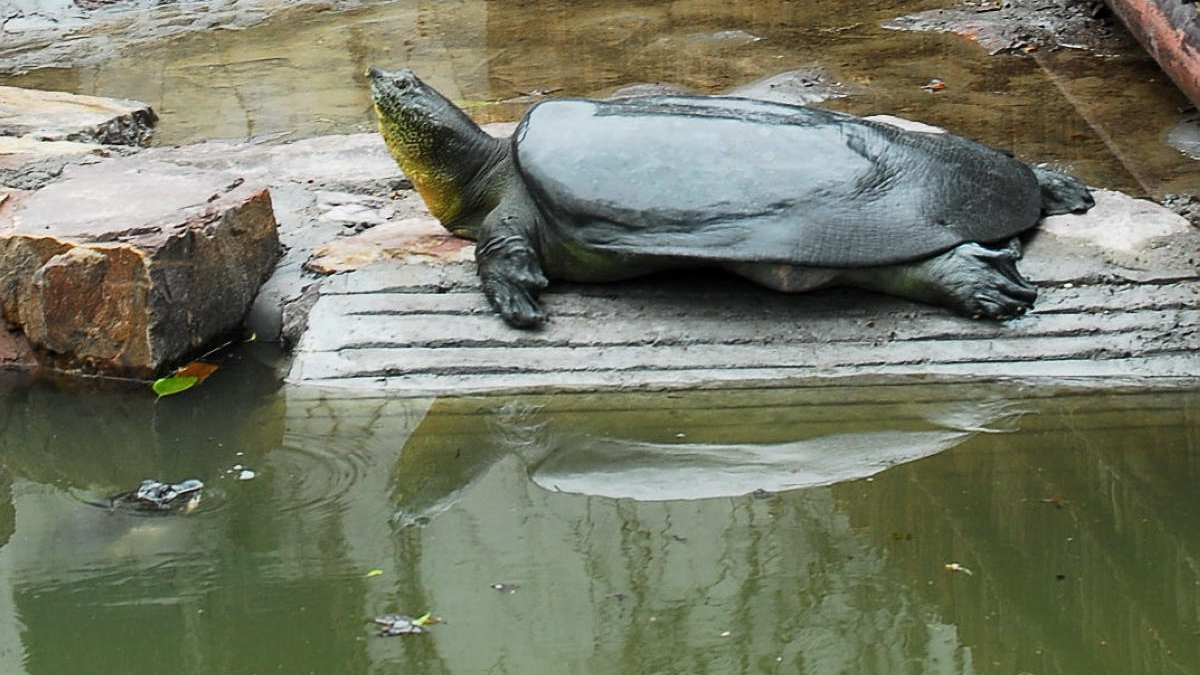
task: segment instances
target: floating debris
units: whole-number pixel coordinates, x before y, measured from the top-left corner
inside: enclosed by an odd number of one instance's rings
[[[513,594],[518,590],[520,584],[512,583],[494,583],[490,585],[492,589],[502,593]]]
[[[922,89],[928,92],[934,92],[942,90],[946,88],[946,83],[940,79],[934,78],[926,84],[922,86]]]
[[[187,390],[202,382],[218,369],[218,365],[201,361],[193,361],[176,370],[172,375],[156,380],[152,385],[152,390],[161,398],[165,396],[176,394]]]
[[[970,569],[955,562],[944,564],[944,568],[948,571],[957,572],[965,574],[968,576],[973,576],[973,573]]]
[[[235,479],[241,481],[251,480],[256,477],[257,473],[253,470],[247,468],[241,464],[235,464],[230,470],[225,471],[225,475],[234,475]]]

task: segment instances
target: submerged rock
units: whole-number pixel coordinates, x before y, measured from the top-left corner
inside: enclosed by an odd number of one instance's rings
[[[783,72],[741,86],[729,91],[727,95],[798,105],[808,105],[835,98],[842,98],[853,93],[851,89],[837,80],[819,66],[811,67]]]
[[[882,27],[895,30],[954,33],[978,43],[991,54],[1011,51],[1061,48],[1092,49],[1112,33],[1111,24],[1100,4],[1089,0],[1008,0],[1001,2],[979,0],[967,2],[956,8],[927,10],[883,22]]]

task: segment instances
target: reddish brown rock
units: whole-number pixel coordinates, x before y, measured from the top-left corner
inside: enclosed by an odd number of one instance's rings
[[[409,263],[415,262],[436,265],[474,261],[474,243],[451,235],[432,215],[386,222],[353,236],[338,238],[317,247],[305,265],[308,270],[322,275],[353,271],[365,265],[387,260]]]
[[[133,157],[67,168],[62,178],[34,193],[16,193],[0,206],[0,314],[27,336],[42,363],[56,368],[133,376],[148,376],[239,326],[262,281],[270,274],[280,250],[270,197],[264,188],[235,179],[225,172],[199,170]]]

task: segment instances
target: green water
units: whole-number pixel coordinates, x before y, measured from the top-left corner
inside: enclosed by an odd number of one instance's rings
[[[1200,396],[1192,392],[1093,392],[1010,386],[821,387],[780,390],[433,400],[356,398],[343,393],[274,387],[269,368],[247,353],[192,392],[157,402],[142,390],[90,391],[0,379],[0,672],[38,675],[308,673],[681,673],[1155,675],[1200,673]],[[156,517],[113,512],[91,504],[147,478],[205,480],[204,500],[192,514]],[[380,638],[369,619],[390,612],[428,613],[445,619],[422,635]],[[237,480],[238,466],[255,471],[253,480]]]
[[[0,675],[482,674],[1193,675],[1200,671],[1200,397],[1191,391],[1101,391],[1009,385],[912,385],[518,398],[390,399],[276,386],[270,355],[251,348],[195,390],[158,402],[144,389],[32,383],[0,373]],[[1161,142],[1181,100],[1135,47],[1114,55],[1058,53],[1042,57],[1070,68],[1104,106],[1080,108],[1122,120],[1121,133],[1106,135],[1031,58],[991,57],[959,37],[883,32],[878,22],[939,3],[752,2],[611,0],[593,3],[424,0],[380,3],[350,12],[295,11],[245,31],[214,31],[132,46],[99,63],[44,68],[5,83],[147,100],[162,114],[158,143],[282,133],[290,137],[371,129],[363,72],[368,64],[414,67],[482,119],[513,119],[529,101],[495,102],[536,90],[597,96],[636,82],[668,81],[711,93],[789,69],[818,65],[856,94],[828,105],[860,113],[890,112],[937,123],[1035,159],[1059,162],[1105,188],[1179,187],[1195,170]],[[96,506],[147,478],[205,481],[204,501],[189,515],[149,517]],[[370,618],[392,612],[443,617],[423,635],[380,638]],[[935,76],[949,85],[936,95],[920,88]],[[1136,152],[1109,147],[1134,136]]]

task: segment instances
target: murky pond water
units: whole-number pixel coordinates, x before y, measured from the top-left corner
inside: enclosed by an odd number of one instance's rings
[[[365,398],[292,388],[275,391],[268,369],[248,354],[194,391],[156,402],[145,391],[78,391],[6,380],[0,387],[0,653],[6,674],[225,673],[682,673],[1154,675],[1200,673],[1200,397],[1191,392],[1088,392],[1013,386],[896,386],[428,400]],[[204,501],[190,514],[150,516],[103,509],[104,497],[148,478],[205,480]],[[370,618],[391,612],[442,617],[423,634],[380,638]]]
[[[364,397],[276,386],[269,354],[250,349],[196,390],[156,402],[145,389],[98,390],[0,378],[0,672],[20,674],[485,673],[777,673],[883,675],[1182,675],[1200,672],[1200,400],[1195,392],[1049,390],[1015,385],[929,385],[426,400]],[[817,66],[855,95],[826,104],[853,112],[909,115],[1074,170],[1093,184],[1139,192],[1200,185],[1193,162],[1160,143],[1183,100],[1134,46],[1115,54],[1047,53],[1063,79],[1051,79],[1033,57],[991,57],[961,37],[885,32],[879,22],[939,3],[633,1],[410,0],[339,12],[293,11],[249,30],[211,32],[138,45],[92,65],[42,69],[4,82],[151,101],[163,117],[158,143],[283,133],[293,137],[371,128],[363,71],[368,64],[414,67],[483,120],[515,118],[533,91],[600,96],[627,84],[664,81],[714,93],[786,70]],[[191,514],[150,515],[106,508],[106,498],[147,478],[204,480],[204,499]],[[420,635],[379,638],[372,616],[429,612],[445,620]],[[1078,95],[1108,103],[1078,112]],[[934,77],[948,84],[935,94],[921,88]]]
[[[84,66],[52,64],[4,83],[150,101],[162,117],[157,143],[172,144],[204,139],[285,134],[290,138],[374,128],[363,72],[369,64],[411,67],[482,120],[513,120],[539,93],[597,96],[634,83],[669,82],[703,93],[716,93],[788,70],[817,66],[854,95],[827,105],[861,114],[887,113],[913,117],[1013,151],[1024,159],[1057,163],[1095,185],[1134,192],[1200,191],[1200,171],[1193,160],[1166,144],[1166,134],[1183,119],[1184,99],[1129,37],[1111,40],[1102,53],[1067,50],[1036,55],[1049,70],[1027,55],[988,56],[984,49],[955,35],[900,32],[882,29],[881,23],[912,12],[948,5],[938,0],[913,0],[878,3],[694,0],[608,0],[583,3],[554,0],[398,0],[340,12],[296,9],[244,30],[216,30],[134,45]],[[922,88],[936,77],[947,85],[935,94]]]

